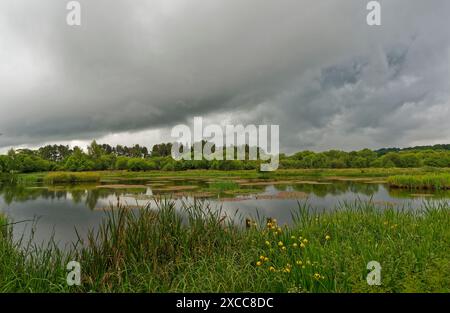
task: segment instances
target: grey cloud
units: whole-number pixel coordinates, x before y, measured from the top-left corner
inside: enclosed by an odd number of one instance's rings
[[[277,124],[281,126],[281,149],[288,152],[306,148],[315,149],[341,148],[352,149],[393,145],[405,145],[418,141],[450,139],[450,126],[434,125],[445,116],[450,118],[449,107],[449,58],[450,32],[448,26],[450,3],[444,0],[420,1],[396,0],[382,3],[382,26],[373,28],[365,24],[365,1],[248,0],[242,1],[153,0],[81,1],[83,12],[83,25],[76,30],[65,25],[65,2],[58,0],[27,1],[23,0],[3,0],[0,5],[0,59],[0,132],[0,147],[54,141],[98,138],[106,134],[151,129],[169,129],[171,125],[189,122],[196,114],[213,118],[228,113],[236,123]]]

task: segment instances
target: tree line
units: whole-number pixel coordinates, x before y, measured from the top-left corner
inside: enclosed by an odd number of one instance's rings
[[[85,151],[76,146],[71,148],[65,145],[48,145],[35,150],[27,149],[9,150],[6,155],[0,155],[0,173],[24,173],[48,171],[68,171],[119,170],[142,171],[155,170],[176,171],[192,169],[240,170],[259,169],[260,161],[242,160],[187,160],[175,161],[171,156],[172,143],[163,143],[154,145],[150,152],[146,147],[135,145],[130,147],[119,145],[114,147],[107,144],[99,144],[94,140]],[[290,155],[280,154],[280,169],[335,168],[385,168],[394,167],[407,168],[428,166],[433,167],[450,167],[450,145],[430,146],[399,149],[393,148],[374,150],[366,149],[348,152],[337,150],[331,150],[323,152],[303,151]],[[246,145],[245,150],[247,157],[249,149]]]

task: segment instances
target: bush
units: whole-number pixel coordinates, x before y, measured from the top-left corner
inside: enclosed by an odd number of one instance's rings
[[[115,168],[119,170],[124,170],[128,169],[128,159],[130,158],[124,157],[118,157],[115,164]]]
[[[100,181],[100,175],[96,173],[81,173],[59,172],[53,172],[55,173],[50,173],[45,176],[44,179],[44,183],[50,184],[59,183],[65,183],[86,182],[96,182]]]
[[[139,158],[132,158],[128,160],[127,166],[128,170],[135,171],[145,171],[149,170],[154,169],[156,168],[156,164],[153,162],[149,161],[145,159]]]

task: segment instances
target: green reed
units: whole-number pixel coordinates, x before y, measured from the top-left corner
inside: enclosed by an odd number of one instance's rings
[[[380,207],[371,202],[342,203],[334,209],[322,212],[313,211],[305,202],[293,211],[293,224],[283,225],[274,219],[261,216],[253,219],[245,226],[243,221],[234,222],[232,216],[201,201],[177,208],[172,200],[160,199],[149,205],[133,210],[120,206],[107,211],[103,222],[96,231],[91,230],[85,238],[81,236],[69,251],[62,251],[53,244],[39,246],[13,240],[10,226],[0,239],[0,291],[9,292],[243,292],[450,292],[450,207],[448,202],[424,202],[421,209],[416,211],[405,208]],[[69,260],[80,261],[82,273],[82,285],[69,287],[66,283],[66,265]],[[366,281],[367,263],[374,260],[381,264],[382,286],[369,286]],[[5,223],[3,216],[0,223]]]

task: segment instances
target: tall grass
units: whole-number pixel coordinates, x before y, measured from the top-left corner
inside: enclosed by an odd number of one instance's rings
[[[69,291],[65,285],[66,279],[66,273],[64,265],[71,259],[70,253],[65,254],[60,250],[56,248],[54,243],[51,239],[47,245],[37,245],[33,244],[31,239],[25,240],[23,236],[15,240],[13,238],[12,225],[13,223],[0,213],[0,292],[58,292]]]
[[[7,220],[5,215],[1,213],[0,214],[0,241],[6,238],[7,232]]]
[[[450,292],[450,204],[445,202],[425,203],[420,211],[410,211],[381,208],[370,202],[343,203],[334,210],[315,214],[306,204],[293,211],[294,221],[292,226],[280,225],[273,219],[259,218],[247,228],[235,223],[220,210],[215,210],[202,202],[186,205],[179,211],[171,200],[159,200],[155,211],[146,206],[135,212],[120,206],[110,211],[98,231],[89,233],[86,240],[80,240],[71,251],[63,253],[52,247],[42,247],[33,252],[31,258],[8,238],[0,240],[0,291],[151,292],[412,292]],[[70,259],[80,261],[82,269],[82,286],[69,288],[65,283],[65,262]],[[382,286],[368,286],[366,280],[368,261],[377,260],[382,266]]]
[[[60,183],[64,183],[87,182],[96,182],[100,181],[100,176],[98,173],[90,172],[85,172],[81,173],[75,172],[55,172],[47,174],[44,178],[44,183],[49,184]]]
[[[240,186],[238,183],[231,181],[217,181],[209,183],[209,187],[211,189],[221,191],[227,191],[236,190],[240,188]]]
[[[441,173],[439,174],[415,175],[400,175],[392,176],[388,178],[388,182],[391,187],[413,189],[430,189],[437,190],[450,189],[450,174]]]

